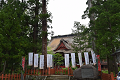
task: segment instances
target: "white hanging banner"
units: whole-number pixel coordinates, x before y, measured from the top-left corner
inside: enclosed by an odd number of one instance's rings
[[[82,66],[82,58],[81,53],[78,53],[78,55],[80,67]]]
[[[86,65],[89,64],[89,57],[88,52],[84,52],[85,60]]]
[[[47,54],[47,67],[52,67],[52,55],[51,54]]]
[[[31,66],[33,65],[33,52],[29,52],[28,55],[28,65]]]
[[[94,51],[91,51],[92,58],[93,62],[93,64],[96,64],[96,59]]]
[[[40,55],[40,60],[39,69],[44,69],[44,55]]]
[[[71,55],[72,67],[75,68],[76,67],[75,58],[75,53],[71,53]]]
[[[51,53],[50,58],[50,67],[53,67],[53,55]]]
[[[34,67],[38,67],[38,54],[34,54]]]
[[[65,54],[65,67],[67,67],[68,69],[69,65],[69,54]]]

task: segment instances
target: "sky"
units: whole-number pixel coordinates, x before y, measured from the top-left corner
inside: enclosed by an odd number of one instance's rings
[[[82,19],[82,17],[81,17],[84,13],[84,12],[86,9],[88,5],[86,5],[87,0],[49,0],[49,3],[47,7],[47,10],[51,12],[53,17],[52,19],[52,23],[51,26],[53,27],[52,30],[53,32],[54,30],[54,35],[52,36],[64,35],[71,34],[72,32],[73,27],[74,25],[74,21],[77,21],[84,25],[88,26],[89,21],[88,17],[87,19]],[[50,39],[51,37],[49,34],[48,38]],[[49,29],[49,33],[51,30],[52,29]]]

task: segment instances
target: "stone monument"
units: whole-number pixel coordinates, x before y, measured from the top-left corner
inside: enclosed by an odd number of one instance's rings
[[[88,65],[84,65],[79,68],[75,70],[74,70],[73,74],[75,79],[81,80],[84,79],[88,79],[93,80],[98,78],[98,70],[93,66],[89,64]]]

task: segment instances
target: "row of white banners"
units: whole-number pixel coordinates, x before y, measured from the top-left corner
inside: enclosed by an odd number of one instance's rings
[[[47,54],[47,67],[53,67],[53,56],[51,54]],[[39,68],[40,69],[44,69],[44,55],[40,55]],[[76,67],[75,54],[76,53],[71,53],[71,57],[72,67]],[[29,59],[28,63],[29,61],[28,65],[31,66],[33,65],[33,54],[31,51],[29,54]],[[38,54],[34,54],[34,67],[38,67]],[[69,54],[65,54],[65,67],[69,67]],[[84,52],[85,59],[85,63],[86,65],[89,64],[89,56],[88,52]],[[81,53],[78,53],[79,62],[80,66],[84,65],[82,63],[82,58]],[[93,63],[96,64],[96,59],[95,54],[92,50],[91,52],[92,58],[93,59]]]

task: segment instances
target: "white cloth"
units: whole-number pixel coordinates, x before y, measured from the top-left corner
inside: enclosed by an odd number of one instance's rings
[[[78,55],[80,67],[83,65],[82,62],[82,58],[81,53],[78,53]]]
[[[89,57],[88,52],[84,52],[85,60],[86,65],[89,64]]]
[[[75,68],[76,66],[75,57],[75,53],[71,53],[71,55],[72,67]]]
[[[69,54],[65,54],[65,67],[68,68],[69,66]]]
[[[28,55],[29,55],[28,58],[28,65],[31,66],[33,65],[33,52],[29,52]]]

